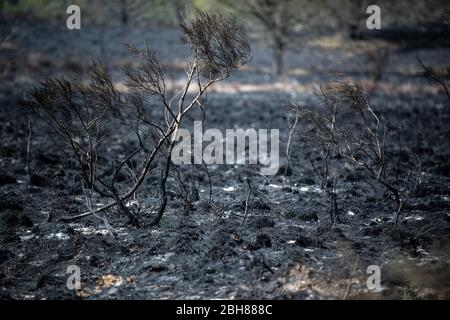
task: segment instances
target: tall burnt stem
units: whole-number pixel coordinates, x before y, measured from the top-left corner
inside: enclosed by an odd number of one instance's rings
[[[32,135],[33,131],[32,130],[32,118],[30,113],[28,116],[28,128],[27,147],[27,171],[29,179],[29,186],[31,189],[32,182],[32,178],[31,159],[31,151]]]

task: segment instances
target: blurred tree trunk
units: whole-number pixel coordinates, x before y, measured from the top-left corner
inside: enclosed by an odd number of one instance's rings
[[[0,0],[0,21],[3,21],[4,16],[5,4],[5,0]]]
[[[125,26],[129,24],[130,16],[130,10],[128,0],[120,0],[120,4],[119,2],[120,8],[120,20],[122,25]]]
[[[275,66],[275,71],[277,76],[282,76],[284,73],[284,50],[279,48],[274,48],[274,53],[273,51]]]
[[[277,76],[282,76],[284,73],[284,56],[286,48],[286,44],[282,36],[276,35],[276,31],[274,31],[273,40],[273,45],[272,47],[274,63],[275,72]]]

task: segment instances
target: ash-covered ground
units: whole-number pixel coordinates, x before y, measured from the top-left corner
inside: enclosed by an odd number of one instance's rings
[[[16,105],[16,98],[46,76],[63,74],[69,77],[79,77],[85,71],[91,58],[101,58],[118,82],[123,81],[121,69],[134,63],[124,45],[131,42],[141,47],[145,41],[156,51],[167,70],[167,82],[175,88],[182,83],[187,47],[181,44],[179,30],[167,28],[84,28],[82,32],[69,32],[65,29],[45,24],[24,22],[15,26],[1,47],[0,126],[1,138],[0,165],[0,297],[10,299],[295,299],[379,299],[450,298],[450,292],[450,168],[449,103],[441,86],[422,76],[418,56],[427,64],[450,67],[449,48],[410,47],[400,43],[373,41],[351,41],[338,34],[305,36],[286,54],[287,76],[280,79],[272,75],[270,50],[252,36],[252,61],[230,79],[213,87],[208,94],[205,128],[255,128],[280,129],[282,167],[279,174],[265,179],[246,166],[217,165],[208,167],[212,185],[212,203],[209,207],[209,182],[204,172],[193,166],[182,167],[184,178],[195,197],[192,208],[187,209],[177,195],[173,181],[169,181],[170,203],[160,223],[157,227],[132,227],[114,208],[104,213],[116,236],[110,235],[102,219],[91,217],[69,223],[56,221],[63,216],[74,215],[87,210],[78,168],[70,160],[57,142],[47,135],[45,123],[34,118],[31,151],[31,187],[27,167],[28,114]],[[292,157],[287,171],[284,151],[288,137],[287,105],[296,101],[314,109],[319,103],[316,93],[320,86],[332,80],[335,74],[344,74],[360,81],[367,90],[377,111],[388,123],[388,151],[405,161],[420,162],[420,184],[415,187],[402,213],[398,230],[392,230],[395,208],[390,197],[382,188],[365,183],[360,172],[351,167],[342,168],[337,188],[340,222],[332,224],[329,217],[330,203],[327,193],[319,188],[319,179],[312,169],[299,135],[293,134]],[[368,53],[381,47],[389,49],[389,60],[378,83],[372,77],[377,68]],[[128,153],[136,147],[136,140],[125,132],[116,132],[121,147],[108,150],[106,158]],[[382,290],[374,293],[366,288],[368,265],[380,265]],[[82,287],[74,292],[66,287],[66,270],[69,265],[80,266]],[[156,178],[149,177],[139,196],[149,205],[155,201]],[[244,216],[248,188],[247,179],[251,180],[252,190],[245,221]],[[142,211],[141,219],[150,219],[151,213]],[[106,200],[96,199],[96,205],[104,204]]]

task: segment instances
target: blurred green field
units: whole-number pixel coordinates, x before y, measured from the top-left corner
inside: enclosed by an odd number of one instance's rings
[[[168,26],[173,26],[178,24],[178,11],[183,9],[187,5],[194,5],[199,8],[206,8],[210,7],[206,0],[196,0],[192,1],[174,0],[167,1],[163,0],[75,0],[52,1],[54,0],[0,0],[0,11],[2,16],[7,17],[21,17],[26,16],[29,18],[46,19],[50,21],[59,19],[66,16],[66,8],[70,5],[79,5],[82,9],[84,23],[95,24],[107,24],[111,25],[120,24],[150,24],[158,24]],[[127,15],[127,21],[123,21],[123,14]]]

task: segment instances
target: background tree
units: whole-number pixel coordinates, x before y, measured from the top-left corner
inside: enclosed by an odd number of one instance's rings
[[[243,15],[262,26],[269,41],[273,53],[274,69],[276,74],[280,76],[284,73],[284,54],[291,40],[295,33],[295,29],[303,20],[302,18],[305,14],[304,8],[302,0],[260,0],[238,1],[227,0],[220,3],[228,8],[237,14]]]
[[[365,0],[324,0],[324,8],[330,12],[330,16],[334,18],[338,26],[344,28],[345,32],[351,37],[355,37],[359,30],[363,27],[365,27],[364,19],[367,17],[366,12],[366,8],[370,5],[369,1]]]

